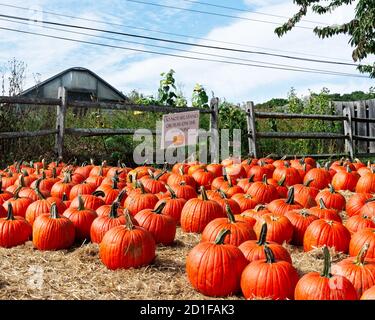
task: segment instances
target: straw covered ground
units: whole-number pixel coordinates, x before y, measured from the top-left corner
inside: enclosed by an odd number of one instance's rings
[[[110,271],[100,262],[97,244],[85,244],[67,251],[43,252],[34,249],[31,241],[24,245],[10,249],[0,248],[0,299],[150,299],[179,299],[183,300],[194,299],[208,299],[194,290],[189,283],[185,271],[185,262],[187,254],[200,241],[200,235],[187,234],[178,229],[174,246],[168,247],[158,246],[157,251],[157,257],[154,263],[150,266],[138,269]],[[292,256],[293,264],[301,275],[307,272],[321,270],[323,263],[321,250],[305,253],[299,248],[287,245],[286,246]],[[332,252],[334,262],[343,259],[345,255]],[[240,296],[235,296],[228,299],[244,299]]]

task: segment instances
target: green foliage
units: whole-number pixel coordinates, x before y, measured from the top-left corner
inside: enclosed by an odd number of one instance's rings
[[[162,78],[160,81],[160,86],[158,90],[158,100],[159,104],[164,105],[182,107],[187,105],[187,101],[182,95],[182,94],[178,92],[175,83],[174,74],[175,72],[172,68],[169,72],[165,73],[161,73]]]
[[[209,99],[205,89],[202,85],[198,84],[196,84],[193,90],[192,99],[192,105],[193,107],[202,108],[209,108],[208,101]]]
[[[352,57],[354,61],[361,61],[370,55],[375,53],[375,7],[374,0],[358,0],[355,10],[355,16],[349,21],[340,25],[333,25],[325,27],[314,27],[314,33],[323,39],[324,38],[332,37],[336,35],[345,34],[351,36],[349,43],[354,49],[352,53]],[[307,14],[309,7],[315,13],[323,15],[332,12],[339,7],[352,4],[355,0],[329,0],[326,5],[327,0],[293,0],[300,7],[299,11],[280,27],[275,29],[275,33],[280,37],[292,29]],[[375,77],[375,62],[371,65],[362,65],[358,67],[361,73],[369,73],[371,77]]]

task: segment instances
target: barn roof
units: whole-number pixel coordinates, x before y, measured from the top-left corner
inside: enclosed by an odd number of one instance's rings
[[[104,93],[95,92],[100,100],[125,100],[126,96],[102,78],[92,71],[88,69],[80,67],[72,67],[61,72],[51,77],[28,89],[20,93],[21,96],[35,96],[49,98],[56,98],[55,93],[58,86],[62,85],[67,86],[67,90],[78,91],[82,90],[89,91],[98,91],[99,84],[105,90],[100,90],[104,92]],[[92,89],[85,81],[78,79],[73,79],[73,75],[77,75],[83,73],[96,80],[96,83],[91,85]],[[70,73],[71,77],[67,80],[63,81]],[[52,90],[42,90],[49,87],[53,87]],[[97,88],[93,88],[94,85]]]

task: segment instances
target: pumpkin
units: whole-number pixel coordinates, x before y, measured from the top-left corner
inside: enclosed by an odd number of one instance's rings
[[[251,185],[254,183],[253,178],[254,177],[253,175],[248,178],[243,178],[238,180],[237,182],[237,186],[241,187],[244,193],[246,193]]]
[[[367,216],[364,214],[359,214],[354,216],[353,216],[346,220],[345,225],[348,230],[352,233],[354,233],[365,228],[375,228],[375,217],[371,218]]]
[[[355,192],[358,193],[375,193],[375,174],[373,170],[373,168],[371,171],[363,175],[359,178],[355,187]]]
[[[247,223],[243,221],[236,221],[235,217],[229,205],[227,203],[226,210],[227,218],[217,218],[209,222],[202,232],[202,236],[201,241],[207,241],[211,242],[214,241],[222,229],[230,230],[229,236],[225,237],[224,243],[230,244],[238,246],[243,242],[248,240],[252,240],[256,239],[256,235],[252,227]]]
[[[33,226],[33,245],[39,250],[57,250],[66,249],[70,248],[73,244],[75,239],[75,229],[73,223],[67,218],[58,214],[58,209],[55,203],[53,203],[50,208],[50,214],[43,214],[38,216],[35,220]]]
[[[342,276],[348,279],[353,285],[357,292],[358,297],[361,297],[362,293],[371,287],[375,285],[375,259],[365,258],[369,245],[366,243],[362,248],[356,257],[350,257],[343,260],[332,266],[332,272],[333,274]]]
[[[87,195],[92,194],[95,190],[96,189],[95,185],[85,182],[83,182],[72,187],[69,194],[69,199],[72,200],[78,196],[79,195]],[[68,196],[66,193],[64,194],[67,196]]]
[[[188,185],[183,181],[176,185],[170,185],[171,188],[175,193],[178,198],[182,198],[188,201],[189,200],[197,197],[197,193],[193,187],[189,185]]]
[[[64,174],[64,179],[61,181],[54,184],[51,189],[51,196],[61,199],[64,193],[69,197],[70,193],[71,190],[74,185],[72,182],[71,178],[71,174],[68,172]]]
[[[34,189],[39,198],[39,200],[32,202],[27,208],[25,215],[26,220],[33,226],[33,224],[37,216],[48,213],[50,212],[52,203],[55,203],[59,211],[63,211],[67,208],[66,207],[62,200],[58,198],[54,197],[50,197],[46,198],[44,196],[39,190],[39,184],[40,180],[38,180],[35,189]]]
[[[173,165],[172,169],[172,173],[178,173],[182,171],[185,174],[189,173],[188,172],[188,168],[189,170],[190,165],[186,163],[175,163],[177,164]]]
[[[370,246],[369,247],[366,254],[366,258],[370,258],[375,259],[375,228],[367,228],[360,230],[353,234],[349,245],[349,255],[352,256],[357,256],[363,247],[366,243]]]
[[[318,219],[319,218],[312,214],[306,209],[302,209],[300,210],[292,210],[285,213],[285,217],[287,217],[293,226],[293,235],[292,239],[291,244],[298,246],[302,246],[303,244],[304,235],[308,226],[314,221]]]
[[[19,194],[20,189],[17,189],[13,197],[5,201],[0,209],[0,217],[5,217],[7,212],[6,209],[8,206],[8,204],[11,204],[13,209],[13,214],[16,216],[25,217],[26,213],[27,210],[30,204],[33,203],[32,199],[24,197],[20,197]]]
[[[361,300],[375,300],[375,285],[365,291],[362,295],[360,299]]]
[[[270,213],[271,214],[265,214],[260,217],[257,221],[254,227],[254,231],[259,239],[263,224],[263,223],[267,223],[267,236],[266,241],[273,241],[277,243],[282,244],[284,241],[288,243],[292,240],[293,230],[293,226],[289,220],[289,219],[284,216],[281,216]]]
[[[193,177],[190,176],[184,172],[183,167],[184,166],[180,166],[179,170],[175,173],[173,173],[168,177],[167,184],[170,185],[177,185],[181,183],[181,182],[185,182],[185,184],[189,185],[195,189],[196,187],[196,183]]]
[[[2,190],[2,180],[0,176],[0,205],[7,200],[13,197],[13,194],[11,192],[5,191]]]
[[[239,214],[241,213],[241,209],[238,203],[234,200],[229,198],[223,191],[219,190],[220,198],[216,199],[212,199],[214,200],[218,203],[219,203],[223,210],[224,213],[226,211],[226,207],[228,204],[233,214]]]
[[[97,188],[96,191],[101,191],[105,194],[103,195],[105,196],[101,197],[105,204],[111,204],[116,200],[119,195],[120,191],[120,189],[118,186],[118,177],[116,176],[110,179],[112,179],[112,183],[111,185],[105,184],[107,185],[102,185]],[[124,193],[122,197],[123,198],[124,198],[126,194]]]
[[[310,186],[312,180],[309,180],[302,184],[300,184],[294,185],[294,195],[295,201],[305,208],[309,208],[313,207],[317,205],[315,199],[315,198],[319,192],[320,191],[316,188]]]
[[[156,243],[151,233],[143,228],[138,226],[134,226],[130,218],[130,214],[126,213],[126,224],[112,228],[106,232],[99,246],[99,255],[101,260],[106,267],[112,270],[123,268],[135,268],[150,264],[155,259]]]
[[[326,246],[330,247],[334,247],[337,252],[342,252],[347,253],[349,248],[349,244],[351,237],[350,233],[347,228],[340,223],[332,220],[319,219],[312,222],[307,228],[304,236],[303,243],[304,251],[306,252],[319,247]]]
[[[284,184],[285,180],[285,175],[281,180],[277,181],[272,178],[271,179],[267,179],[268,184],[271,184],[275,186],[278,194],[280,198],[287,198],[288,190],[288,186],[287,188]]]
[[[107,166],[107,162],[105,161],[103,161],[101,165],[97,166],[94,166],[91,170],[89,176],[106,176],[110,168]]]
[[[297,209],[301,209],[302,207],[301,205],[294,202],[294,189],[295,188],[291,187],[288,192],[288,197],[285,199],[278,199],[274,200],[271,202],[266,206],[268,210],[272,213],[276,215],[285,215],[285,213],[291,210]]]
[[[315,199],[318,204],[322,198],[327,208],[334,209],[340,211],[344,210],[345,206],[345,200],[344,196],[339,193],[337,193],[332,185],[329,185],[329,188],[323,190],[318,193]]]
[[[246,299],[263,298],[270,298],[274,300],[278,300],[293,299],[294,294],[294,290],[299,278],[296,269],[289,262],[281,260],[276,260],[273,251],[268,246],[264,246],[264,248],[266,259],[256,260],[247,265],[241,276],[241,287],[243,295]]]
[[[284,184],[288,187],[292,186],[296,184],[302,183],[302,179],[297,169],[291,167],[286,163],[284,166],[278,167],[274,170],[272,177],[274,179],[277,181],[284,179]]]
[[[223,228],[218,235],[214,242],[201,242],[190,251],[186,260],[186,271],[189,281],[195,290],[207,296],[222,297],[234,294],[240,291],[240,280],[242,272],[247,264],[247,261],[240,250],[234,245],[224,243],[225,238],[230,231]]]
[[[211,163],[206,166],[206,170],[210,172],[215,176],[213,177],[218,177],[222,175],[223,173],[223,168],[224,168],[222,164],[218,163]]]
[[[354,193],[349,199],[346,204],[346,212],[349,217],[359,214],[362,208],[367,202],[367,201],[371,200],[372,196],[371,194],[365,193]]]
[[[254,199],[256,201],[259,203],[268,203],[278,198],[278,193],[276,187],[272,185],[268,184],[266,176],[262,177],[264,178],[262,182],[258,181],[259,182],[254,182],[249,188],[246,194],[250,194]]]
[[[187,201],[186,200],[182,198],[178,198],[175,193],[170,187],[169,185],[166,185],[166,187],[169,191],[170,195],[170,197],[165,197],[161,199],[156,203],[155,207],[158,207],[163,201],[166,203],[163,209],[162,210],[162,214],[165,215],[172,217],[176,222],[177,225],[180,225],[181,213],[184,206]]]
[[[64,211],[63,215],[72,221],[74,225],[75,229],[75,238],[77,241],[88,240],[90,239],[90,231],[91,225],[97,216],[96,212],[91,209],[85,208],[83,200],[81,196],[78,196],[79,203],[78,208],[71,207]]]
[[[175,219],[170,216],[164,215],[163,216],[162,212],[167,202],[163,201],[154,209],[145,209],[138,212],[134,217],[138,224],[142,227],[149,231],[153,236],[155,240],[156,244],[171,245],[174,241],[175,236],[176,232],[176,223]]]
[[[141,178],[140,180],[142,183],[145,191],[149,193],[153,193],[153,194],[166,191],[165,183],[160,180],[159,179],[167,172],[163,171],[158,174],[153,174],[155,173],[150,170],[148,170],[148,175]]]
[[[341,170],[336,173],[333,178],[331,182],[332,186],[337,190],[346,190],[353,191],[356,187],[357,182],[359,178],[357,173],[356,171],[352,171],[348,165],[345,170]]]
[[[272,178],[273,170],[269,167],[264,164],[266,163],[261,162],[260,165],[256,165],[251,168],[248,172],[248,177],[252,177],[252,181],[256,182],[257,181],[262,181],[266,175],[267,179]]]
[[[119,194],[117,198],[115,199],[111,205],[103,205],[101,206],[95,210],[98,216],[108,216],[110,213],[112,209],[112,205],[116,203],[117,211],[117,215],[123,215],[123,207],[121,207],[122,200],[124,195],[126,194],[125,190],[122,190]]]
[[[362,207],[359,212],[359,214],[365,215],[371,218],[375,218],[375,198],[371,198],[367,200],[366,201],[366,202]]]
[[[153,209],[156,204],[159,200],[154,194],[150,193],[146,193],[146,192],[142,183],[142,182],[138,181],[137,184],[141,191],[140,193],[136,192],[137,193],[133,192],[129,194],[124,203],[124,207],[128,209],[130,214],[134,216],[136,214],[140,211],[146,209]]]
[[[313,207],[309,209],[309,212],[313,215],[317,216],[319,219],[332,220],[342,223],[342,220],[336,209],[328,209],[325,205],[324,200],[321,198],[319,201],[319,206]]]
[[[247,260],[250,262],[257,260],[261,260],[266,259],[264,248],[266,245],[272,250],[274,254],[275,260],[283,260],[292,263],[292,260],[288,251],[281,245],[275,242],[266,242],[267,232],[267,224],[263,223],[261,231],[259,236],[259,240],[248,240],[240,244],[239,248],[242,252]]]
[[[267,214],[271,213],[266,207],[265,205],[259,204],[253,209],[248,209],[241,213],[242,216],[246,217],[250,217],[256,219],[256,220],[265,214]]]
[[[182,210],[181,215],[181,227],[184,232],[188,232],[201,233],[209,222],[217,218],[223,217],[224,213],[222,208],[216,201],[208,199],[204,186],[200,187],[202,199],[196,198],[191,199],[187,201]]]
[[[91,194],[81,195],[80,195],[83,201],[84,205],[84,207],[88,209],[95,210],[104,205],[105,205],[104,201],[100,198],[99,197],[99,196],[104,197],[105,194],[101,191],[96,191]],[[71,202],[70,207],[77,208],[79,205],[79,199],[77,195]]]
[[[193,172],[192,175],[195,181],[198,186],[203,186],[207,189],[210,189],[211,187],[212,181],[213,181],[215,177],[212,173],[208,171],[204,168],[205,169],[200,169]]]
[[[112,228],[120,225],[124,225],[126,221],[125,216],[118,214],[119,204],[118,202],[113,202],[110,210],[109,215],[105,216],[104,215],[96,217],[93,221],[90,228],[90,238],[93,243],[100,243],[102,240],[106,232]]]
[[[312,272],[305,274],[297,283],[294,296],[295,300],[354,300],[358,299],[356,290],[351,282],[346,278],[340,275],[332,275],[330,271],[331,267],[331,259],[328,248],[324,245],[323,249],[324,257],[324,267],[322,273]]]
[[[311,187],[313,187],[319,190],[326,188],[329,184],[331,180],[330,174],[329,173],[326,169],[322,168],[313,168],[305,174],[303,181],[304,185],[306,182],[311,181],[309,185]]]
[[[238,193],[234,195],[230,198],[239,204],[240,212],[243,212],[249,209],[252,209],[256,207],[257,203],[253,198],[252,196],[248,194]]]
[[[0,247],[10,248],[16,246],[21,245],[28,241],[31,236],[32,232],[32,228],[30,224],[22,217],[13,215],[13,209],[11,204],[9,202],[8,207],[7,216],[4,218],[0,218]]]
[[[239,193],[243,193],[244,191],[241,187],[232,183],[232,179],[228,179],[228,182],[222,184],[220,190],[224,191],[226,195],[230,198],[234,195]]]
[[[217,190],[221,189],[225,184],[226,188],[229,184],[229,180],[230,180],[232,185],[236,183],[236,180],[232,177],[230,177],[227,175],[226,168],[223,168],[223,175],[218,177],[215,177],[212,182],[211,185],[211,189],[213,190]]]

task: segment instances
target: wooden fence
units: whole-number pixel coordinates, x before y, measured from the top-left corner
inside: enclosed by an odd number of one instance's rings
[[[345,156],[352,158],[355,156],[375,156],[375,99],[371,100],[350,102],[332,102],[336,115],[306,114],[275,113],[273,112],[259,112],[255,110],[253,102],[248,102],[246,107],[248,134],[249,153],[256,157],[258,156],[257,143],[258,139],[328,139],[336,139],[345,143],[345,152],[343,153],[308,155],[318,158],[323,158]],[[314,132],[257,132],[256,127],[256,119],[305,119],[341,122],[343,123],[343,133]],[[287,157],[292,157],[295,155],[287,155]]]
[[[218,106],[219,102],[218,98],[213,98],[210,103],[210,109],[204,109],[189,107],[182,108],[177,107],[150,105],[140,105],[125,103],[91,102],[75,101],[68,101],[68,92],[63,86],[59,90],[59,99],[29,98],[16,96],[14,97],[0,96],[0,104],[37,105],[41,107],[45,107],[56,108],[56,124],[55,129],[35,131],[13,132],[0,132],[0,139],[8,139],[46,136],[55,135],[55,150],[58,157],[63,157],[64,153],[64,135],[74,135],[82,137],[104,136],[123,135],[133,135],[137,129],[123,128],[125,129],[110,129],[88,128],[66,128],[66,116],[67,108],[83,108],[109,110],[126,111],[141,111],[148,112],[171,113],[183,112],[196,110],[203,114],[210,114],[210,133],[218,128]],[[154,131],[151,134],[159,134]]]

